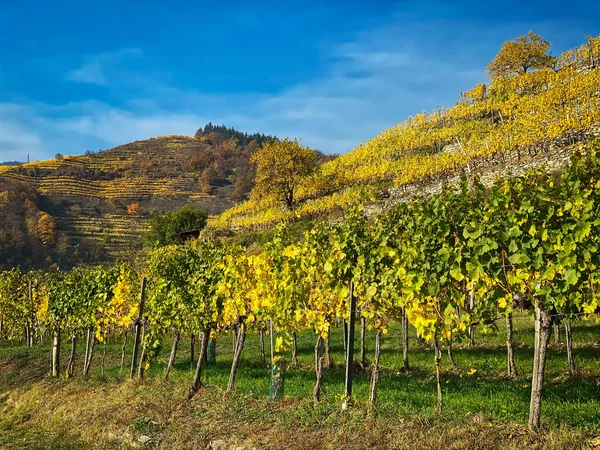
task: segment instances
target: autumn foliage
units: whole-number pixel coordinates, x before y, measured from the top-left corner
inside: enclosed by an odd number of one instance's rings
[[[541,69],[554,66],[556,59],[548,53],[550,45],[548,41],[544,40],[541,36],[529,31],[526,35],[517,37],[515,40],[505,42],[502,46],[499,53],[487,67],[488,76],[492,79],[503,77],[515,74],[524,74],[531,69]]]
[[[553,62],[544,40],[531,34],[510,44],[504,44],[492,67],[508,55],[524,41],[538,50],[521,53],[530,58],[526,61],[513,60],[514,75],[495,78],[488,84],[480,84],[463,94],[461,100],[451,107],[414,115],[362,143],[350,152],[322,165],[295,187],[293,211],[282,209],[279,204],[264,202],[264,195],[251,196],[250,200],[223,213],[213,224],[216,228],[239,227],[252,229],[307,218],[329,215],[334,217],[351,205],[364,201],[377,202],[386,193],[382,184],[390,184],[401,190],[415,188],[418,192],[420,183],[427,184],[459,173],[481,158],[493,157],[500,160],[513,155],[519,160],[533,156],[553,142],[574,144],[589,134],[594,134],[600,119],[600,69],[600,37],[587,39],[587,43],[560,56],[556,65],[533,70],[544,62]]]
[[[271,197],[283,202],[288,209],[293,209],[296,191],[302,180],[314,173],[318,165],[320,153],[302,145],[296,140],[284,139],[264,143],[262,148],[253,155],[252,160],[256,166],[256,172],[255,187],[251,195],[255,197]]]
[[[41,213],[40,217],[37,223],[37,227],[36,227],[38,235],[41,241],[45,245],[53,245],[55,242],[55,229],[56,225],[54,220],[51,216],[46,213]]]
[[[139,203],[137,202],[133,202],[127,207],[127,211],[129,215],[133,215],[137,216],[141,215],[142,211],[142,209]]]

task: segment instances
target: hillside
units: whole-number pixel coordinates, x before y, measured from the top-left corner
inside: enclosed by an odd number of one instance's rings
[[[491,180],[499,175],[526,167],[549,163],[553,167],[569,160],[563,154],[573,145],[600,134],[600,36],[577,48],[563,53],[550,68],[495,78],[489,85],[481,84],[463,94],[454,106],[416,115],[388,129],[344,155],[321,166],[319,171],[300,185],[295,196],[298,200],[293,210],[288,210],[271,198],[254,198],[227,211],[210,224],[218,230],[263,229],[281,222],[290,222],[324,216],[335,216],[350,205],[365,202],[375,209],[385,208],[412,195],[424,194],[440,188],[442,184],[456,182],[463,175],[484,175]]]
[[[29,212],[2,217],[3,230],[23,229],[16,241],[14,232],[2,243],[0,266],[19,263],[36,267],[56,263],[62,266],[132,257],[141,247],[140,235],[147,229],[147,219],[150,212],[170,210],[186,204],[196,204],[212,215],[219,214],[247,196],[253,175],[249,162],[250,155],[263,139],[267,138],[263,135],[246,135],[224,127],[214,127],[209,123],[206,134],[200,129],[194,138],[185,136],[168,136],[139,141],[95,153],[90,152],[80,156],[58,156],[54,159],[12,166],[0,166],[0,192],[7,196],[11,191],[13,209],[17,203]],[[33,225],[27,227],[26,220],[37,222],[42,211],[54,219],[53,239],[45,245],[44,257],[40,257],[39,234]],[[15,246],[28,248],[16,253]],[[4,254],[20,255],[5,259]],[[20,192],[27,192],[27,198],[22,196]],[[30,248],[35,240],[36,249]]]
[[[258,134],[248,135],[227,127],[208,124],[193,136],[166,136],[131,143],[100,152],[17,165],[0,165],[0,195],[26,187],[33,190],[34,200],[21,199],[25,204],[21,213],[12,215],[9,224],[4,217],[4,242],[0,254],[34,255],[0,260],[0,267],[20,262],[36,267],[57,263],[63,266],[133,257],[141,247],[140,236],[147,228],[147,217],[151,212],[169,210],[193,202],[213,216],[208,227],[219,233],[270,228],[278,223],[287,223],[322,217],[337,217],[351,205],[366,203],[369,211],[379,211],[415,195],[428,195],[447,183],[457,183],[461,176],[480,175],[488,184],[501,175],[522,173],[526,168],[546,165],[552,171],[568,162],[572,148],[600,134],[600,36],[555,58],[552,67],[494,78],[490,84],[480,84],[460,95],[460,100],[452,107],[415,115],[361,144],[347,154],[331,159],[323,157],[315,174],[301,181],[294,194],[295,203],[290,210],[269,194],[249,196],[254,183],[254,171],[249,158],[268,136]],[[52,217],[55,235],[47,244],[42,243],[37,224],[44,213]],[[34,250],[41,243],[45,252]]]

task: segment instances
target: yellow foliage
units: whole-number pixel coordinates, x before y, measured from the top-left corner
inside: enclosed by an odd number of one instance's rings
[[[274,197],[277,201],[282,202],[289,208],[294,207],[296,190],[302,179],[310,176],[316,170],[319,153],[302,145],[296,140],[285,139],[268,141],[252,156],[252,161],[256,166],[255,186],[251,193],[252,198]]]
[[[55,242],[55,230],[56,224],[54,220],[51,216],[46,213],[42,213],[36,225],[36,229],[38,236],[44,245],[53,245]]]
[[[472,102],[479,101],[484,101],[486,94],[486,83],[481,83],[476,86],[472,89],[464,93],[463,94],[463,98]]]
[[[487,87],[481,83],[465,95],[476,100],[430,113],[421,113],[382,132],[372,139],[359,145],[352,151],[324,164],[311,176],[301,181],[294,194],[295,202],[294,211],[284,210],[270,198],[257,196],[229,210],[211,222],[211,226],[219,228],[262,228],[326,214],[334,214],[351,205],[379,198],[380,183],[392,183],[397,186],[408,186],[439,175],[459,173],[471,161],[492,155],[513,152],[516,148],[524,149],[564,136],[575,131],[586,131],[600,123],[600,70],[578,70],[590,62],[590,56],[600,41],[599,37],[593,39],[576,52],[579,58],[558,70],[542,69],[515,76],[497,78]]]
[[[553,64],[554,58],[547,54],[551,43],[544,40],[541,36],[529,31],[526,35],[518,37],[513,41],[508,41],[503,44],[500,51],[493,61],[487,67],[488,76],[493,79],[507,76],[513,74],[524,74],[530,69],[540,69],[549,67]]]

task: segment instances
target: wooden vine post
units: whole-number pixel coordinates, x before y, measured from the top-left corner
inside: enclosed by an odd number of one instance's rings
[[[127,341],[128,333],[126,329],[124,333],[123,343],[121,349],[121,358],[119,374],[119,378],[121,377],[125,361],[126,351],[127,345]]]
[[[566,346],[568,363],[569,373],[570,376],[573,376],[575,372],[575,364],[573,354],[572,333],[571,328],[571,324],[569,319],[564,320],[565,328],[565,332]]]
[[[135,375],[138,356],[141,332],[142,328],[142,323],[143,311],[145,300],[146,280],[145,276],[142,280],[141,288],[140,301],[138,315],[135,325],[132,360],[130,374],[130,378],[134,378]]]
[[[369,407],[371,411],[373,410],[376,402],[377,394],[377,385],[379,377],[379,372],[381,349],[381,340],[382,330],[378,328],[376,332],[375,354],[375,358],[373,364],[371,379],[370,402]]]
[[[366,327],[367,329],[366,321],[366,317],[362,316],[361,319],[361,325],[360,348],[360,361],[362,370],[366,370],[367,366],[366,359],[366,347],[365,343],[366,337]]]
[[[514,353],[513,324],[512,313],[508,313],[506,316],[506,334],[507,344],[508,376],[513,377],[517,376],[516,364],[515,363]]]
[[[259,341],[260,351],[260,365],[264,365],[266,360],[265,351],[264,328],[263,330],[262,326],[259,331],[259,337],[260,343]]]
[[[74,374],[75,363],[77,346],[77,339],[76,334],[77,333],[73,332],[71,343],[71,353],[68,365],[67,372],[67,377],[72,377]]]
[[[193,333],[191,334],[190,343],[190,365],[192,369],[194,368],[195,360],[195,334]]]
[[[440,415],[442,413],[443,405],[443,400],[441,382],[440,370],[441,354],[441,350],[439,344],[437,330],[434,334],[433,342],[434,344],[434,360],[436,377],[437,399],[438,401],[437,406],[437,410]]]
[[[535,341],[531,396],[529,419],[529,428],[535,431],[539,430],[541,421],[541,405],[548,345],[549,343],[552,330],[552,319],[550,315],[541,305],[540,299],[535,299]]]
[[[409,356],[408,354],[409,350],[408,323],[408,319],[405,308],[402,308],[402,336],[403,358],[403,364],[402,371],[406,373],[409,371]]]
[[[344,357],[347,358],[348,346],[347,347],[348,341],[348,324],[346,320],[344,320],[343,323],[343,341]]]
[[[31,314],[29,319],[27,323],[26,338],[26,343],[27,347],[32,347],[34,340],[34,331],[35,311],[35,307],[33,301],[33,291],[32,280],[29,280],[28,287],[28,295],[29,305],[31,308]]]
[[[92,327],[89,327],[87,337],[86,354],[84,364],[84,376],[88,376],[91,366],[91,364],[94,352],[95,344],[96,340],[94,331]]]
[[[475,295],[474,288],[472,288],[468,296],[469,305],[468,306],[470,317],[470,322],[468,330],[468,347],[471,348],[474,346],[474,327],[472,323],[473,319],[472,318],[473,311],[475,307]]]
[[[57,378],[60,374],[60,336],[61,338],[60,330],[57,326],[53,333],[52,344],[52,377]]]
[[[297,352],[297,334],[294,330],[294,332],[292,332],[292,366],[296,366],[298,365]]]
[[[350,281],[349,290],[349,308],[348,331],[346,361],[345,384],[345,397],[341,408],[344,410],[348,408],[352,394],[353,368],[355,324],[356,298],[354,294],[354,285],[353,281]]]
[[[322,338],[319,334],[314,350],[316,381],[313,391],[313,407],[316,409],[320,400],[320,396],[322,380],[323,368],[324,357],[320,356],[320,349],[322,342]]]

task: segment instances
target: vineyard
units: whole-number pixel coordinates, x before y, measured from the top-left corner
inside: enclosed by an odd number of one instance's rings
[[[405,390],[399,408],[417,415],[425,403],[431,415],[482,411],[457,404],[453,396],[464,396],[459,380],[487,373],[488,396],[516,389],[521,400],[510,404],[504,417],[517,422],[526,421],[532,431],[544,428],[544,417],[553,417],[548,424],[567,423],[597,432],[600,421],[597,394],[579,396],[577,389],[596,389],[598,377],[597,324],[599,309],[600,178],[600,141],[576,147],[571,163],[556,175],[537,169],[522,177],[498,179],[491,187],[483,186],[477,176],[463,178],[461,184],[427,198],[417,198],[369,219],[361,208],[352,209],[336,222],[320,222],[298,240],[281,225],[269,243],[246,248],[216,239],[154,249],[140,268],[126,265],[74,269],[69,272],[20,272],[17,268],[0,274],[0,313],[3,344],[34,346],[51,338],[51,353],[46,346],[52,377],[88,377],[94,360],[104,377],[110,370],[118,378],[168,378],[178,371],[177,356],[184,339],[191,339],[193,368],[179,397],[184,403],[211,387],[218,356],[228,344],[231,364],[221,386],[227,396],[234,395],[246,370],[270,383],[272,402],[286,402],[286,392],[308,396],[315,411],[322,410],[324,393],[343,415],[364,411],[370,421],[392,408],[388,399],[379,410],[381,395],[389,399],[396,386],[415,386],[425,377],[430,394],[412,401]],[[485,363],[476,357],[478,336],[504,343],[504,356]],[[390,380],[386,346],[390,330],[402,347],[402,365],[394,358],[400,378]],[[533,356],[516,343],[527,321],[534,321]],[[550,345],[552,335],[563,329],[565,353],[560,366]],[[258,369],[246,366],[242,356],[251,338],[257,347]],[[106,365],[106,347],[122,341],[117,367]],[[310,393],[296,387],[295,379],[312,373],[313,385]],[[544,405],[546,401],[574,417],[558,417]],[[159,362],[165,345],[171,346],[165,367]],[[591,346],[580,340],[586,329],[593,334]],[[558,375],[578,382],[556,385]],[[79,355],[78,341],[84,340],[85,354]],[[429,347],[415,349],[415,337]],[[360,390],[360,396],[352,389],[355,377]],[[569,410],[569,399],[580,408]],[[261,398],[264,394],[252,391],[251,396]],[[354,334],[360,323],[361,339]],[[419,362],[413,366],[413,352]]]
[[[298,189],[298,204],[294,210],[284,210],[270,199],[256,198],[230,209],[213,222],[213,228],[255,229],[268,227],[278,223],[336,213],[342,208],[364,202],[376,202],[382,200],[390,189],[420,188],[474,171],[480,172],[490,167],[500,167],[514,159],[525,163],[551,150],[572,145],[600,134],[600,72],[594,63],[600,53],[600,36],[577,48],[563,53],[557,60],[556,67],[493,80],[490,85],[482,84],[461,95],[461,100],[453,107],[420,114],[398,124],[336,159],[323,165],[316,175],[304,181]]]
[[[61,221],[59,231],[74,241],[78,241],[83,236],[88,241],[93,242],[96,246],[103,247],[107,250],[108,255],[118,259],[122,255],[124,251],[129,251],[130,254],[135,254],[139,247],[138,243],[140,235],[149,230],[146,222],[143,218],[120,215],[108,214],[102,217],[66,216]]]
[[[544,48],[538,65],[513,68],[489,64],[506,73],[463,93],[455,106],[416,115],[334,159],[292,140],[250,135],[210,123],[193,137],[165,136],[84,155],[0,167],[0,206],[12,225],[0,229],[3,257],[12,259],[0,273],[0,448],[357,448],[600,448],[600,59],[600,36],[555,58],[546,54],[550,44],[529,33]],[[140,235],[150,230],[149,213],[168,210],[193,202],[213,214],[205,229],[197,225],[167,230],[181,240],[161,242],[141,252]],[[18,265],[29,253],[11,254],[10,240],[24,240],[36,238],[36,271]],[[62,250],[55,261],[50,246]]]
[[[76,252],[78,247],[86,247],[86,255],[81,251],[82,261],[97,262],[127,258],[139,251],[141,244],[140,235],[148,229],[147,219],[149,212],[170,210],[192,202],[199,205],[212,214],[217,214],[231,206],[231,181],[226,179],[216,180],[210,191],[203,189],[199,174],[188,165],[196,152],[214,152],[213,145],[187,136],[166,136],[132,143],[96,153],[90,153],[79,156],[66,156],[44,161],[0,167],[0,181],[31,187],[38,192],[46,210],[56,221],[56,229],[63,237],[63,241]],[[141,214],[132,215],[127,212],[128,205],[134,202],[140,205]]]

